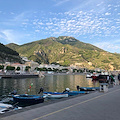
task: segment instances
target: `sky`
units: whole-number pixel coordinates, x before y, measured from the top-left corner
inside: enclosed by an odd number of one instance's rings
[[[115,53],[120,53],[120,0],[0,0],[0,42],[3,44],[15,43],[20,45],[31,42],[39,40],[48,38],[49,37],[70,36],[74,37],[79,40],[86,43],[89,43],[109,52]]]

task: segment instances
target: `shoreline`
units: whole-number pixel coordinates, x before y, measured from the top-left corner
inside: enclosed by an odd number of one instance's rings
[[[10,78],[31,78],[32,76],[32,78],[36,77],[40,77],[52,75],[84,75],[87,73],[54,73],[48,74],[50,73],[44,73],[43,75],[39,74],[0,74],[1,79],[2,78],[7,78],[5,79]]]
[[[28,78],[35,77],[39,77],[39,74],[12,74],[10,75],[0,75],[1,78]]]
[[[43,74],[46,75],[84,75],[88,73],[53,73],[51,74],[47,73]]]

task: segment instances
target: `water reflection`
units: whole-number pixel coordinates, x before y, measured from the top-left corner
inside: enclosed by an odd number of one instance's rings
[[[37,94],[39,91],[40,87],[44,87],[45,92],[46,91],[50,91],[54,92],[55,91],[60,92],[64,91],[64,89],[68,87],[69,88],[72,90],[76,90],[76,86],[78,85],[82,87],[98,87],[99,85],[99,83],[97,82],[92,82],[92,80],[90,79],[86,79],[86,76],[84,75],[48,75],[43,78],[34,78],[18,79],[1,79],[0,82],[0,96],[4,95],[8,95],[9,93],[10,92],[15,89],[16,90],[18,91],[18,94],[26,94],[24,93],[33,94]],[[33,86],[31,86],[31,89],[30,86],[32,82],[33,84]],[[28,90],[30,89],[30,91]]]

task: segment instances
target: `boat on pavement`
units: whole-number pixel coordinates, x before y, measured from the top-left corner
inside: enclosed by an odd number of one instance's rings
[[[79,87],[80,91],[92,91],[99,90],[99,87],[80,87],[80,89]]]
[[[59,98],[68,97],[68,94],[67,93],[59,92],[43,92],[43,96],[46,96],[46,98]]]
[[[88,94],[90,92],[88,91],[65,91],[67,92],[63,92],[69,95],[70,96],[72,96],[80,94]]]
[[[90,92],[88,91],[78,91],[80,90],[76,91],[72,91],[68,88],[67,88],[62,92],[68,94],[70,96],[72,96],[80,94],[86,94]]]
[[[32,95],[25,94],[22,94],[18,95],[14,95],[13,98],[14,102],[19,104],[30,105],[41,103],[45,102],[44,101],[45,96],[44,98],[44,96]]]
[[[6,112],[7,110],[8,112],[10,108],[13,108],[13,106],[9,104],[0,103],[0,114],[2,114]]]

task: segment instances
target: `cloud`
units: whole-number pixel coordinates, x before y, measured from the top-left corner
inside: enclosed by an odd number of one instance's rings
[[[105,13],[105,15],[111,15],[111,13],[107,13],[109,12]]]
[[[53,6],[59,6],[71,0],[61,0],[57,1],[57,3]]]
[[[120,44],[120,40],[110,41],[106,40],[106,42],[100,42],[94,43],[94,45],[100,48],[113,53],[116,51],[118,51],[119,54],[120,47],[119,44],[115,44],[119,42]],[[104,39],[104,41],[105,41],[105,40]]]
[[[7,44],[10,43],[22,44],[20,43],[22,42],[23,44],[23,39],[26,39],[24,38],[29,36],[29,35],[24,33],[18,32],[17,30],[17,32],[13,30],[9,29],[4,29],[6,30],[0,30],[0,37],[1,41],[5,41],[3,42]]]
[[[41,30],[36,30],[34,31],[39,33],[40,31]]]
[[[51,13],[47,13],[49,14],[45,16],[47,16],[51,15],[51,17],[42,19],[37,19],[33,20],[33,24],[34,28],[41,31],[41,34],[48,34],[51,36],[58,36],[63,35],[76,36],[87,35],[87,38],[92,38],[96,36],[101,37],[115,36],[119,36],[120,34],[116,31],[119,31],[120,29],[119,22],[120,22],[118,18],[114,19],[114,16],[108,16],[112,13],[108,12],[103,13],[105,14],[97,13],[93,10],[87,12],[85,11],[81,11],[81,10],[79,11],[65,12],[61,14],[57,13],[58,14]]]
[[[19,14],[14,17],[13,21],[22,21],[28,16],[29,12],[23,12]]]
[[[53,12],[43,12],[38,11],[34,12],[35,11],[29,11],[23,12],[19,14],[13,14],[8,18],[10,19],[5,19],[4,21],[0,22],[1,29],[5,29],[1,31],[0,32],[0,38],[4,39],[9,42],[16,42],[20,43],[20,41],[26,38],[36,40],[36,37],[38,40],[40,35],[40,37],[59,36],[64,35],[77,37],[79,39],[83,39],[87,41],[91,42],[91,39],[95,41],[102,39],[111,38],[119,38],[120,34],[120,21],[119,17],[120,13],[119,11],[114,11],[115,8],[120,9],[116,6],[110,2],[108,2],[108,3],[103,0],[98,1],[96,0],[83,0],[85,1],[80,0],[76,0],[76,4],[73,4],[73,5],[70,11],[64,12],[58,12],[58,10],[57,10]],[[69,5],[72,3],[71,0],[54,0],[56,8],[59,6],[64,5],[65,8],[67,4],[64,3],[70,2],[69,3]],[[105,43],[108,49],[109,49],[113,47],[111,44]],[[117,50],[117,45],[118,44],[114,43],[116,47],[115,47]],[[106,48],[102,44],[101,47]],[[29,36],[25,35],[29,33]],[[69,6],[70,7],[66,8],[69,9],[71,7]]]
[[[104,2],[100,2],[102,3],[99,3],[95,6],[99,6],[103,5]]]
[[[16,43],[17,41],[17,39],[15,39],[14,31],[12,30],[2,30],[4,31],[0,31],[0,32],[2,36],[0,36],[0,38],[4,39],[7,43]]]

